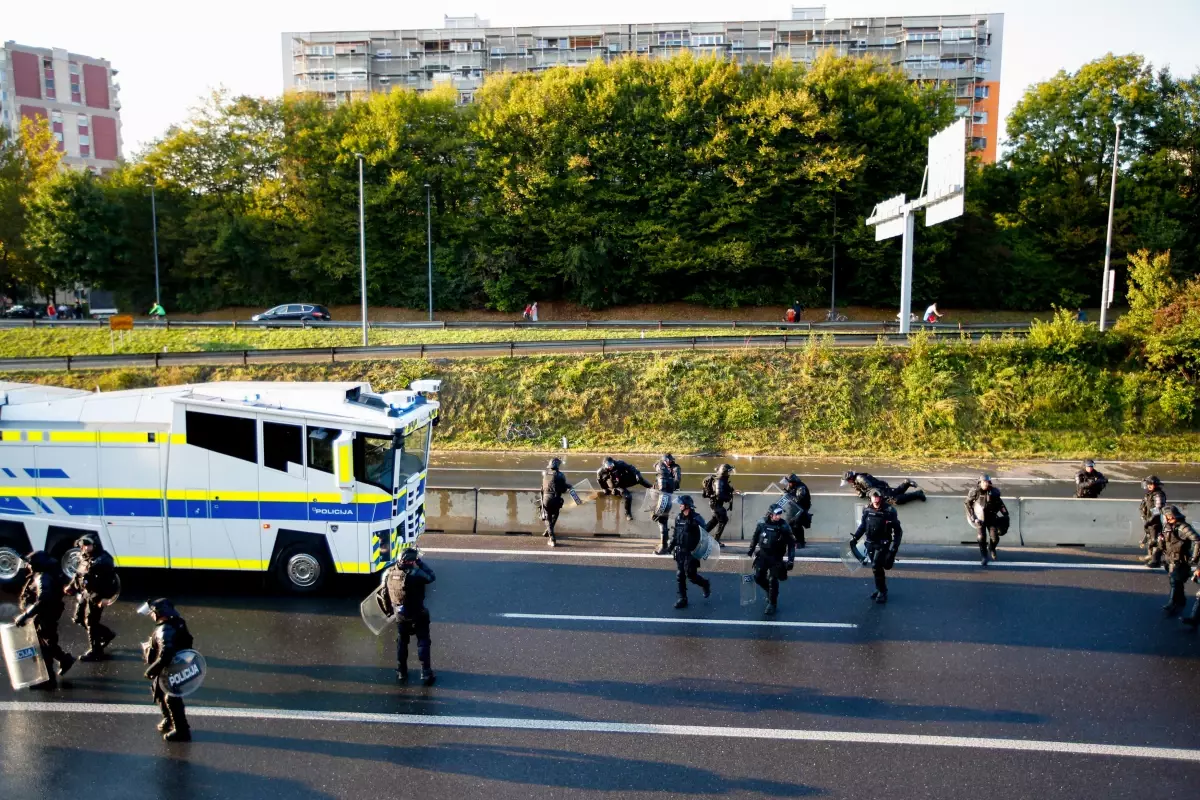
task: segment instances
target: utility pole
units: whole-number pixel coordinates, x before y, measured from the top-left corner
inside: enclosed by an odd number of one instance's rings
[[[429,321],[433,321],[433,302],[432,279],[432,253],[431,230],[431,206],[430,193],[431,187],[429,183],[424,184],[426,196],[427,238],[427,257],[428,279],[428,313]]]
[[[1100,312],[1099,329],[1102,333],[1106,329],[1107,313],[1111,285],[1113,280],[1110,274],[1110,265],[1116,188],[1119,159],[1120,136],[1122,122],[1119,117],[1115,121],[1116,127],[1108,218],[1104,267],[1102,278],[1102,287],[1100,299]]]
[[[160,278],[159,273],[159,261],[157,245],[157,230],[156,209],[155,186],[152,181],[151,186],[152,214],[152,232],[154,256],[156,298],[156,304],[161,306]]]
[[[364,203],[363,170],[364,156],[360,153],[354,153],[358,161],[359,173],[359,203],[361,280],[360,290],[361,292],[362,344],[365,348],[368,344],[367,297],[365,239],[365,218]]]

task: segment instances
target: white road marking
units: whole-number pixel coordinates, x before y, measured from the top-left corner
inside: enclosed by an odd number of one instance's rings
[[[669,556],[661,556],[648,552],[611,552],[562,548],[550,550],[439,547],[420,548],[422,553],[431,553],[487,555],[540,556],[555,558],[652,559],[662,560],[665,565],[673,564]],[[1110,562],[1096,562],[1084,563],[1041,561],[997,561],[991,563],[989,569],[1017,568],[1153,572],[1141,564]],[[977,560],[964,560],[921,558],[898,558],[896,566],[950,566],[977,570],[981,569]],[[797,557],[796,561],[803,563],[842,563],[839,557]],[[731,558],[744,558],[744,555],[732,555]],[[709,568],[715,562],[710,561],[705,563]],[[651,540],[646,540],[648,547]]]
[[[513,619],[606,622],[696,625],[712,625],[803,628],[850,629],[858,628],[856,624],[846,623],[755,620],[676,618],[661,617],[610,616],[541,614],[522,613],[500,613],[500,617]]]
[[[1191,749],[1062,741],[904,734],[828,730],[676,725],[619,722],[406,714],[202,706],[191,706],[187,713],[194,718],[276,720],[327,723],[346,723],[537,731],[704,737],[713,738],[957,748],[1167,760],[1200,763],[1200,750]],[[49,702],[0,702],[0,712],[19,713],[63,713],[109,715],[155,715],[159,709],[147,704]]]

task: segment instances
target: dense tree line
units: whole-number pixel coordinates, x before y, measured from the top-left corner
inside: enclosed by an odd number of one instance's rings
[[[150,186],[155,185],[164,303],[189,310],[300,299],[342,304],[358,298],[358,159],[363,153],[369,302],[421,308],[426,297],[426,191],[432,206],[435,297],[438,308],[489,307],[512,311],[531,299],[564,298],[592,306],[683,299],[716,305],[828,303],[834,249],[838,303],[891,304],[898,295],[898,242],[877,243],[863,221],[878,200],[920,187],[927,137],[953,119],[954,101],[946,92],[908,82],[900,71],[873,62],[827,57],[810,66],[747,67],[684,55],[668,62],[635,59],[491,79],[468,108],[456,107],[453,93],[395,91],[331,109],[306,96],[262,99],[215,94],[187,120],[108,177],[55,170],[47,131],[28,126],[14,143],[0,146],[0,279],[10,290],[84,283],[117,289],[137,306],[153,298]],[[916,296],[958,306],[1031,308],[1096,300],[1103,254],[1114,116],[1124,119],[1114,264],[1134,249],[1170,250],[1175,272],[1194,274],[1200,261],[1200,77],[1180,80],[1134,57],[1107,57],[1030,89],[1008,121],[1012,150],[1001,164],[968,170],[967,213],[959,221],[918,231]]]

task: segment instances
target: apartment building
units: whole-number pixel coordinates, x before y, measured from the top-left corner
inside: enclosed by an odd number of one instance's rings
[[[793,8],[790,20],[496,27],[477,17],[446,17],[442,28],[323,32],[290,32],[282,34],[282,64],[285,89],[318,94],[332,106],[374,92],[386,92],[398,87],[423,91],[448,83],[458,91],[460,102],[468,104],[489,73],[541,71],[557,66],[578,67],[597,59],[608,61],[625,56],[670,57],[683,51],[729,58],[748,65],[794,60],[809,63],[826,51],[848,56],[875,57],[902,68],[912,80],[953,87],[959,115],[967,117],[970,142],[984,161],[995,161],[1004,14],[828,18],[823,7]]]
[[[19,129],[21,119],[43,119],[49,123],[66,165],[78,169],[88,169],[98,174],[115,168],[121,154],[119,85],[115,81],[116,72],[106,60],[69,52],[63,49],[31,47],[7,41],[0,50],[0,126],[14,136]]]

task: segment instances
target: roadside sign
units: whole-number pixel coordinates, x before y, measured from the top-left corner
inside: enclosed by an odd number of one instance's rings
[[[134,321],[132,315],[114,315],[109,317],[110,330],[114,331],[119,330],[132,330],[134,327]]]
[[[966,120],[961,118],[947,128],[930,138],[928,142],[928,161],[929,179],[926,209],[926,225],[930,226],[962,215],[964,210],[963,190],[965,182],[966,140]]]

